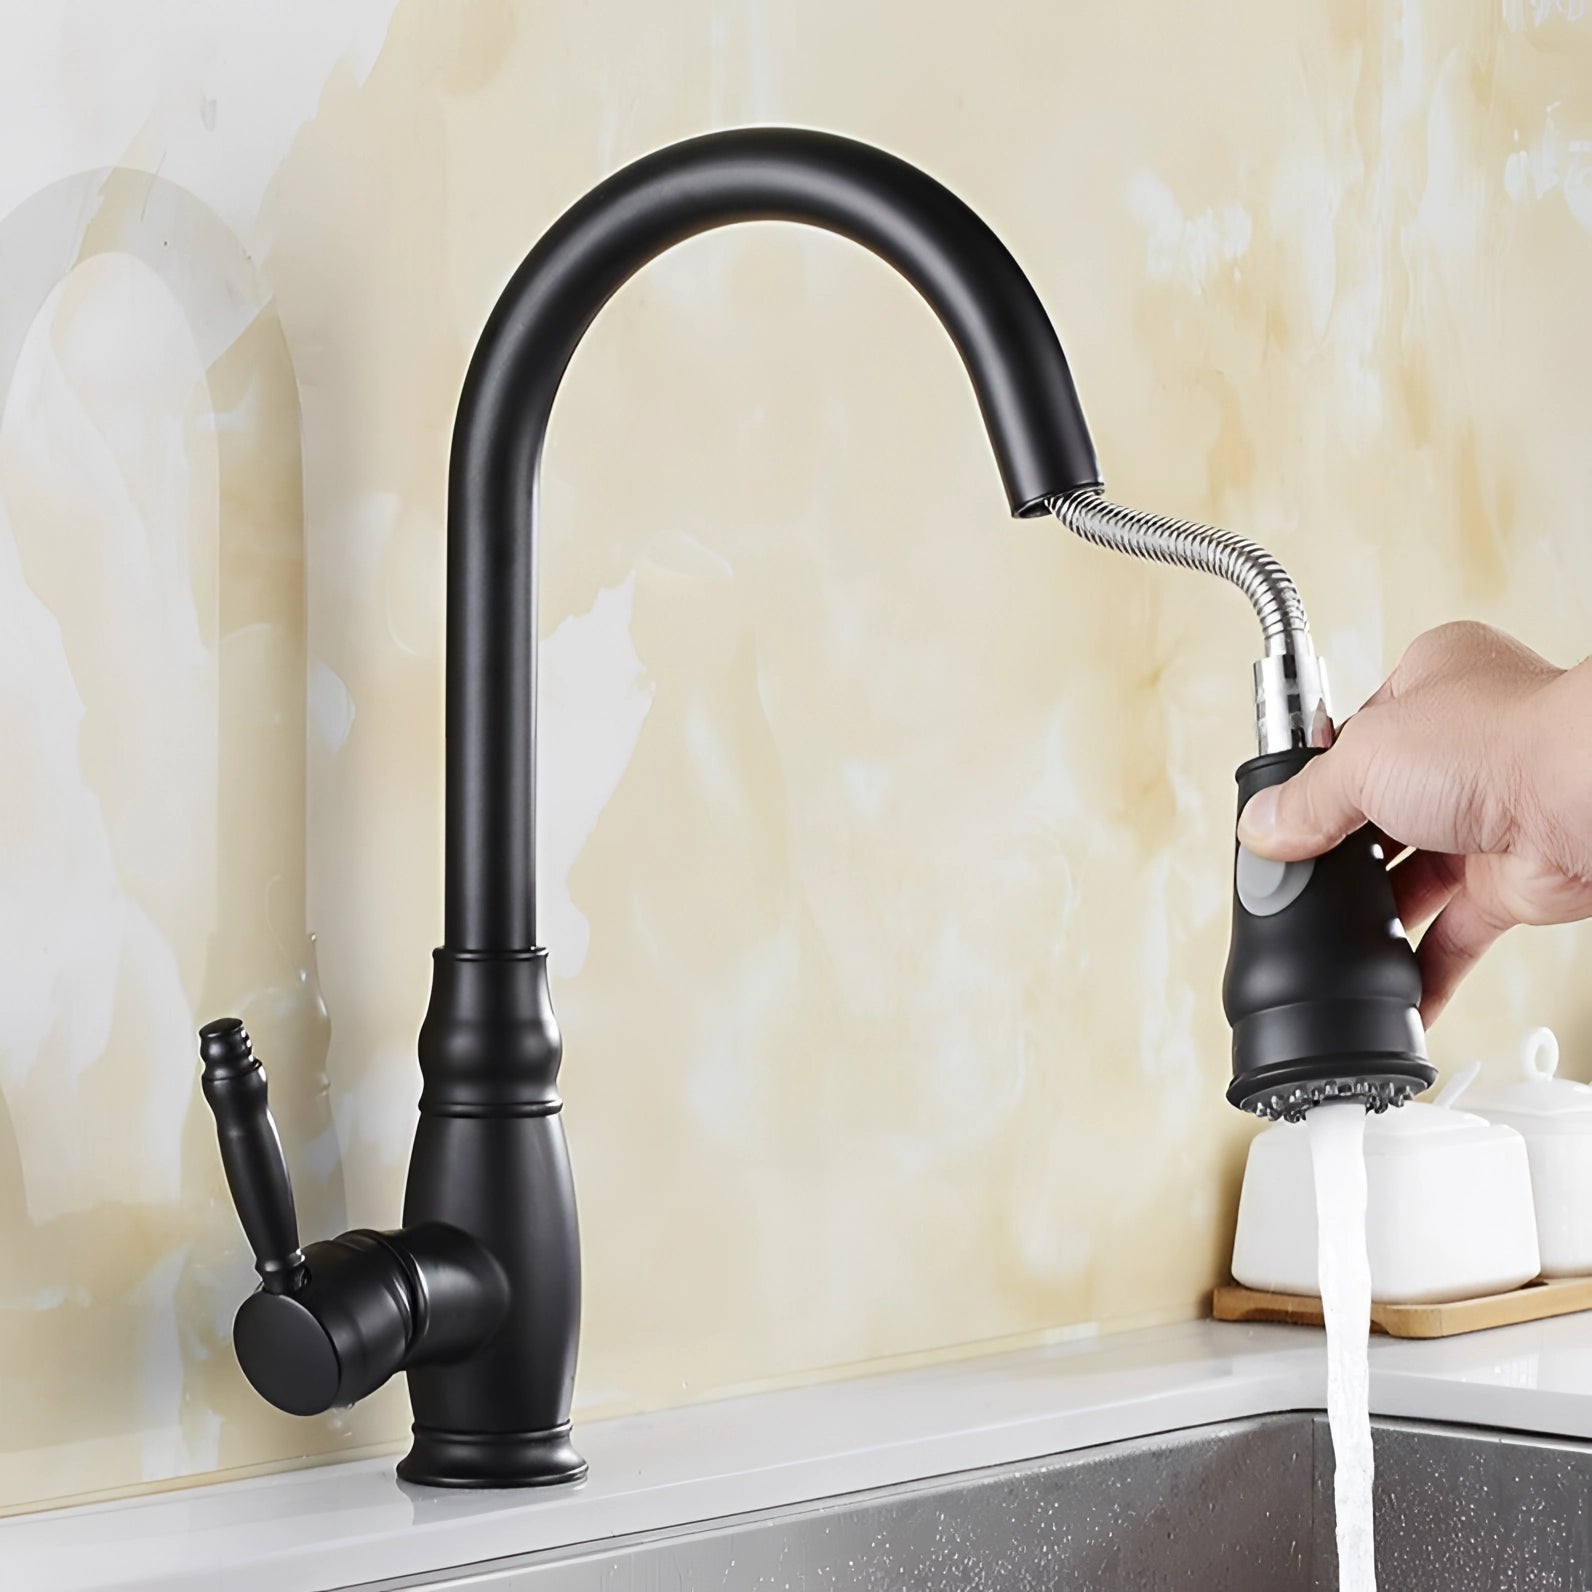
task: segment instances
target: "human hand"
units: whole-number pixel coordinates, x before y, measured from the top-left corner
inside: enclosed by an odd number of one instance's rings
[[[1367,822],[1388,838],[1392,885],[1402,921],[1412,931],[1430,922],[1417,947],[1424,987],[1422,1017],[1429,1025],[1441,1011],[1465,974],[1492,942],[1513,925],[1569,922],[1592,916],[1592,682],[1586,669],[1560,670],[1517,641],[1480,623],[1455,623],[1427,632],[1412,643],[1388,681],[1340,730],[1336,743],[1290,780],[1255,794],[1239,818],[1239,838],[1253,851],[1285,861],[1321,855]]]

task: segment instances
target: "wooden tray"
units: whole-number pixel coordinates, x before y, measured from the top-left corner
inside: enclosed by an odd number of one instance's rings
[[[1371,1328],[1399,1338],[1424,1339],[1447,1337],[1483,1329],[1558,1316],[1592,1308],[1592,1277],[1549,1280],[1539,1279],[1516,1290],[1449,1303],[1431,1304],[1372,1304]],[[1213,1316],[1220,1321],[1265,1322],[1320,1326],[1324,1323],[1320,1298],[1253,1290],[1237,1284],[1219,1286],[1213,1294]]]

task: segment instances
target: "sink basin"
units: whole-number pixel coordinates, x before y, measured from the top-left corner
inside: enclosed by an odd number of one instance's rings
[[[1029,1589],[1265,1589],[1269,1592],[1310,1592],[1337,1587],[1331,1511],[1331,1444],[1324,1416],[1298,1412],[1233,1421],[693,1526],[461,1567],[448,1575],[365,1582],[362,1592],[428,1587],[490,1592],[643,1592],[693,1588],[895,1592],[1025,1592]],[[1584,1592],[1592,1582],[1592,1444],[1465,1427],[1385,1420],[1375,1422],[1378,1575],[1386,1587]]]

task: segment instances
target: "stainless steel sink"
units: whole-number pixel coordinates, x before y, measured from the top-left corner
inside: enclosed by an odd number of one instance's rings
[[[1225,1423],[758,1514],[462,1568],[447,1575],[367,1584],[366,1592],[428,1587],[503,1592],[753,1592],[840,1592],[1037,1592],[1041,1589],[1219,1589],[1224,1592],[1305,1592],[1336,1587],[1330,1487],[1331,1445],[1324,1417],[1300,1412]],[[1588,1592],[1592,1587],[1592,1444],[1420,1423],[1380,1421],[1375,1430],[1378,1574],[1384,1592]]]

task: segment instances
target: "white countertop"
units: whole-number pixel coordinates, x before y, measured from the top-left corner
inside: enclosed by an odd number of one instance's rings
[[[1219,1324],[1207,1321],[588,1424],[577,1431],[592,1474],[582,1487],[539,1493],[456,1492],[411,1488],[395,1480],[393,1458],[344,1463],[134,1499],[0,1520],[0,1586],[38,1592],[116,1588],[156,1592],[316,1592],[1025,1459],[1199,1424],[1324,1405],[1323,1337],[1313,1329]],[[1372,1341],[1371,1397],[1374,1413],[1592,1439],[1592,1319],[1573,1316],[1433,1342]]]

